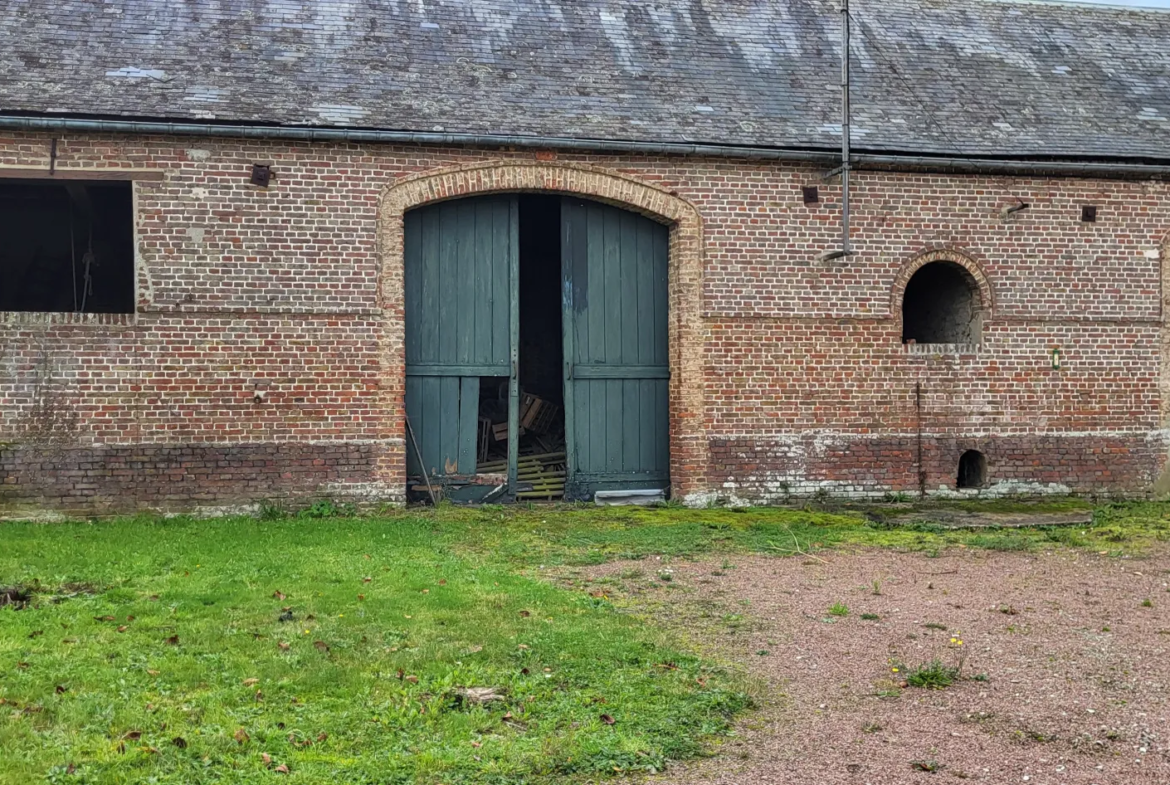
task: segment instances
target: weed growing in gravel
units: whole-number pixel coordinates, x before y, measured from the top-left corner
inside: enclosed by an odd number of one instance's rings
[[[1151,599],[1147,598],[1141,602],[1141,607],[1149,608],[1153,608],[1153,603]]]
[[[881,589],[881,581],[877,579],[872,580],[872,589],[871,594],[875,596],[879,596],[882,594]]]
[[[939,772],[944,766],[935,760],[915,760],[910,763],[912,769],[933,774]]]
[[[849,608],[844,603],[837,602],[829,608],[828,612],[830,616],[839,617],[847,617],[850,612]]]
[[[870,613],[863,613],[859,615],[862,620],[871,621],[875,621],[880,620],[880,616],[878,614]]]
[[[936,623],[925,623],[923,626],[928,629],[939,630],[944,630],[948,629],[947,625]]]
[[[951,686],[960,676],[959,668],[945,664],[941,659],[935,659],[905,672],[904,679],[908,686],[926,689],[945,689]],[[895,667],[893,672],[899,672],[899,668]]]

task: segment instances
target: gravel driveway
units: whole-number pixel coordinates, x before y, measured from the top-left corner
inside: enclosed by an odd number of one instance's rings
[[[1040,785],[1170,784],[1170,548],[1136,560],[1078,552],[1020,553],[956,550],[936,556],[880,550],[787,558],[744,557],[704,562],[626,562],[589,569],[587,585],[618,581],[637,606],[688,630],[719,653],[742,663],[763,683],[764,710],[710,760],[672,770],[662,781],[674,783],[790,783],[866,785],[970,781]],[[907,670],[936,658],[951,666],[964,654],[963,678],[942,691],[903,686]],[[848,607],[848,615],[829,614],[837,603]]]

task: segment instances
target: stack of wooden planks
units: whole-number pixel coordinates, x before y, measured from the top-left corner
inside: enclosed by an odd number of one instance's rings
[[[564,499],[566,468],[566,455],[564,451],[531,455],[521,455],[518,460],[518,488],[516,499],[541,500]],[[505,473],[507,469],[507,460],[481,464],[477,468],[477,473]]]

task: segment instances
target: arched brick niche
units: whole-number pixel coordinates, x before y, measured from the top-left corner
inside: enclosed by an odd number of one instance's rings
[[[961,315],[962,319],[979,325],[971,330],[977,334],[985,322],[992,317],[994,310],[994,293],[989,281],[980,264],[967,254],[952,248],[935,248],[917,255],[906,262],[898,273],[891,290],[890,313],[904,338],[907,332],[918,332],[919,327],[912,328],[909,311],[914,308],[915,293],[907,294],[909,289],[914,289],[912,282],[916,275],[932,264],[937,266],[923,272],[924,276],[934,271],[941,271],[938,285],[944,284],[948,277],[962,280],[965,289],[952,282],[952,286],[962,289],[965,313]],[[980,343],[977,335],[956,339],[917,339],[921,343]],[[937,293],[945,302],[927,302],[927,310],[932,306],[935,311],[949,307],[946,292],[941,290]],[[924,300],[922,289],[918,290],[918,300]],[[914,283],[921,287],[923,278],[919,277]]]
[[[701,306],[703,259],[703,229],[700,215],[694,205],[654,185],[600,167],[540,161],[489,161],[419,173],[395,181],[382,192],[379,205],[379,249],[381,257],[380,297],[387,317],[383,339],[384,400],[389,436],[405,441],[403,412],[405,383],[404,256],[403,215],[410,209],[433,202],[489,193],[526,192],[574,194],[635,211],[670,227],[669,253],[670,439],[672,494],[678,499],[702,491],[707,460],[707,442],[703,428],[702,333]],[[383,481],[390,483],[405,474],[405,450],[382,467]]]

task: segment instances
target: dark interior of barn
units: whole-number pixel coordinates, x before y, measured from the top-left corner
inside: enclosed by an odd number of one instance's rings
[[[132,313],[134,308],[134,260],[131,187],[128,181],[9,181],[0,183],[0,307],[1,311],[100,313]]]
[[[538,494],[530,498],[556,498],[563,495],[564,429],[562,313],[561,297],[560,200],[555,196],[526,195],[519,199],[519,344],[520,416],[519,449],[522,480],[529,479],[541,487],[521,492]],[[480,381],[480,472],[494,472],[506,467],[508,386],[505,378],[483,377]]]

